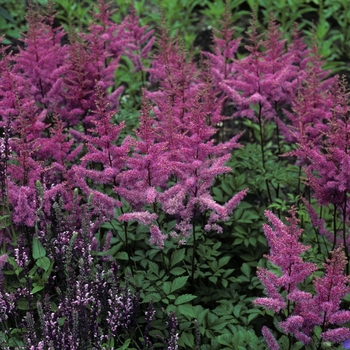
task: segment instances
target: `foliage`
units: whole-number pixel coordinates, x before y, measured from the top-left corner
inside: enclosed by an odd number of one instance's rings
[[[284,2],[259,1],[247,37],[236,39],[254,2],[235,1],[215,7],[210,1],[161,1],[162,16],[153,2],[138,1],[129,9],[126,2],[111,4],[101,0],[94,7],[88,2],[73,3],[69,0],[57,0],[54,7],[30,8],[27,15],[29,28],[23,39],[23,47],[12,53],[2,49],[0,64],[0,218],[1,222],[0,279],[0,343],[2,348],[139,349],[267,349],[300,349],[307,343],[310,349],[339,348],[349,337],[349,291],[348,262],[348,144],[347,135],[348,97],[344,82],[328,78],[316,46],[307,48],[298,30],[286,33],[293,26]],[[200,14],[209,17],[213,25],[222,20],[212,38],[212,49],[196,61],[193,53],[186,50],[194,41],[194,31],[201,19]],[[301,16],[315,10],[314,4],[295,5]],[[269,7],[283,15],[281,25],[265,10]],[[293,205],[289,227],[281,220]],[[234,32],[231,23],[242,16],[241,27]],[[258,25],[262,15],[266,19],[266,31]],[[264,223],[264,213],[275,228]],[[288,43],[282,35],[291,36]]]

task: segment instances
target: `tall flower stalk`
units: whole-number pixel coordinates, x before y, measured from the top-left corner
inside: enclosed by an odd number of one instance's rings
[[[281,320],[278,324],[281,331],[289,336],[289,350],[292,346],[292,336],[306,345],[315,346],[320,350],[322,340],[339,343],[349,338],[350,330],[340,325],[350,321],[350,311],[340,310],[340,302],[350,291],[350,276],[344,274],[344,269],[347,264],[343,246],[331,251],[331,256],[324,265],[324,277],[315,277],[313,282],[315,293],[306,292],[301,289],[302,283],[319,268],[316,264],[303,261],[301,254],[310,248],[299,242],[303,229],[298,228],[299,221],[296,217],[296,211],[293,207],[290,212],[291,217],[287,219],[290,225],[283,224],[275,215],[268,211],[264,213],[274,227],[264,224],[264,230],[270,249],[270,254],[265,257],[274,265],[280,269],[280,274],[273,273],[267,268],[258,268],[257,275],[264,285],[268,296],[255,299],[254,304],[263,306],[273,311]],[[270,349],[278,349],[276,342],[272,337],[272,333],[265,328],[263,333]],[[320,326],[322,330],[319,340],[314,334],[316,326]],[[333,324],[340,326],[334,328]]]

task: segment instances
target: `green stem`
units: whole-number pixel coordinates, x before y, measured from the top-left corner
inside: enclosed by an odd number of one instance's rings
[[[192,261],[191,278],[191,282],[193,286],[194,283],[194,275],[195,265],[195,261],[196,243],[197,245],[196,238],[195,221],[196,210],[194,210],[193,217],[192,227],[193,243]]]
[[[333,243],[332,252],[335,248],[336,244],[336,237],[337,233],[336,224],[336,211],[337,207],[335,203],[334,205],[333,220],[333,235],[334,235],[333,239]]]
[[[263,122],[261,113],[262,109],[261,103],[259,103],[258,121],[259,123],[260,143],[261,152],[262,158],[262,164],[264,171],[265,174],[266,172],[265,151],[264,143]],[[268,199],[270,203],[272,203],[272,199],[270,191],[269,183],[268,182],[266,178],[265,181],[268,195]]]
[[[344,195],[344,199],[343,216],[343,220],[342,224],[343,228],[343,241],[344,249],[347,260],[346,270],[346,274],[349,275],[349,257],[346,239],[346,220],[347,198],[347,194],[345,191]]]

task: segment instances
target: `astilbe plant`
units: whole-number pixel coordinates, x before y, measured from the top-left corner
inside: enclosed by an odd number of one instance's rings
[[[93,135],[91,129],[95,127],[96,115],[95,111],[102,108],[97,105],[102,98],[106,100],[105,111],[110,119],[118,105],[118,99],[123,87],[115,88],[111,94],[106,91],[114,86],[114,73],[122,53],[130,54],[149,39],[152,33],[144,27],[138,31],[137,17],[128,20],[128,25],[116,24],[110,21],[110,5],[101,0],[98,5],[98,14],[94,14],[94,20],[99,23],[92,23],[87,34],[70,34],[70,43],[64,43],[62,27],[54,28],[55,14],[50,4],[47,15],[41,14],[38,8],[31,7],[28,16],[29,30],[23,39],[24,47],[16,54],[7,54],[2,49],[3,58],[1,62],[0,83],[0,97],[1,126],[8,134],[9,145],[13,151],[8,168],[8,197],[16,225],[33,226],[37,207],[35,207],[35,184],[37,180],[41,181],[45,191],[44,213],[50,215],[51,205],[60,195],[63,200],[67,209],[72,205],[73,191],[77,176],[71,169],[71,164],[81,152],[85,134]],[[144,48],[142,58],[148,55],[150,47]],[[78,130],[78,123],[82,123],[84,132]],[[133,44],[127,49],[126,44],[132,40]],[[103,194],[95,193],[96,200]]]
[[[288,127],[283,129],[285,139],[290,143],[309,144],[315,147],[319,146],[323,134],[326,130],[325,122],[330,118],[332,105],[329,94],[329,90],[334,82],[334,79],[328,77],[330,72],[322,70],[323,61],[318,53],[317,45],[313,45],[307,56],[300,61],[302,75],[298,78],[298,83],[291,106],[293,110],[284,110],[285,114],[291,123]],[[302,47],[298,50],[303,52]],[[294,57],[298,57],[295,52]]]
[[[324,277],[314,277],[313,284],[315,288],[315,294],[301,290],[301,284],[319,268],[316,264],[303,261],[301,254],[310,248],[298,242],[303,230],[298,227],[299,221],[296,217],[296,211],[293,207],[290,212],[291,216],[288,220],[290,225],[283,224],[276,216],[269,211],[264,212],[266,216],[272,224],[273,228],[264,223],[264,230],[270,249],[270,254],[265,256],[271,263],[280,269],[280,274],[276,274],[269,269],[259,267],[257,274],[259,278],[265,286],[267,297],[262,297],[255,299],[254,304],[263,306],[273,311],[281,320],[278,324],[279,330],[294,337],[306,345],[321,347],[321,340],[335,343],[339,343],[349,338],[350,330],[344,327],[337,327],[349,321],[350,317],[350,311],[340,310],[340,304],[342,300],[350,291],[349,283],[350,277],[343,274],[347,261],[342,246],[331,252],[331,256],[324,265]],[[279,349],[278,343],[268,328],[264,326],[262,332],[270,349]],[[322,327],[319,340],[314,332],[316,326]],[[289,336],[289,346],[292,347],[292,341]]]
[[[346,254],[348,257],[349,243],[349,237],[347,232],[348,222],[347,216],[349,211],[349,207],[347,198],[349,190],[348,176],[349,164],[349,127],[348,117],[349,113],[348,94],[345,81],[335,77],[332,87],[327,95],[327,103],[328,105],[327,118],[309,123],[304,119],[302,114],[298,115],[299,121],[299,127],[298,148],[293,154],[297,155],[299,159],[302,159],[307,178],[306,182],[310,187],[319,205],[332,206],[334,218],[333,222],[336,223],[338,215],[342,224],[340,230],[335,223],[333,229],[333,250],[339,242],[344,246]],[[310,129],[315,130],[314,134]]]
[[[114,85],[114,73],[119,62],[119,58],[123,51],[123,47],[128,43],[128,39],[124,37],[123,25],[118,25],[109,19],[111,12],[108,4],[101,0],[98,5],[99,14],[93,14],[100,23],[93,22],[89,27],[89,33],[75,34],[71,33],[71,45],[69,46],[68,59],[69,67],[68,74],[66,75],[64,88],[65,92],[66,104],[60,113],[63,119],[67,121],[68,125],[75,125],[82,121],[85,133],[89,127],[94,126],[90,122],[91,116],[90,111],[96,109],[95,102],[97,100],[96,91],[96,84],[105,92]],[[114,89],[113,93],[107,95],[112,108],[116,108],[120,89]]]
[[[142,75],[142,79],[144,83],[146,69],[147,69],[144,63],[144,60],[148,59],[153,45],[155,40],[154,33],[154,29],[150,30],[147,26],[140,27],[140,22],[134,7],[132,7],[130,13],[123,22],[124,35],[127,40],[127,44],[125,48],[123,53],[131,60],[134,66],[134,72],[141,71]]]
[[[272,16],[271,17],[265,41],[258,32],[257,20],[254,15],[251,24],[251,28],[248,34],[251,45],[246,47],[249,53],[248,56],[240,60],[236,60],[232,63],[235,69],[236,73],[221,83],[222,88],[234,103],[238,110],[235,114],[237,116],[245,116],[262,123],[274,118],[278,118],[278,109],[286,104],[291,103],[291,99],[296,88],[298,73],[297,66],[293,65],[294,61],[294,53],[289,53],[285,48],[285,40],[282,40],[279,28]]]
[[[272,15],[271,15],[268,29],[264,35],[258,33],[256,14],[253,14],[250,31],[248,33],[250,45],[244,46],[249,54],[242,59],[235,59],[231,56],[231,62],[227,60],[217,60],[210,56],[211,65],[211,73],[217,82],[217,75],[215,63],[220,63],[220,70],[228,71],[227,77],[219,83],[215,90],[225,94],[227,103],[231,103],[234,109],[233,117],[247,118],[253,121],[244,121],[245,125],[257,124],[254,134],[260,145],[261,162],[260,171],[265,183],[265,191],[267,195],[267,202],[271,204],[274,196],[279,197],[280,186],[275,181],[271,181],[266,174],[270,169],[271,161],[277,162],[281,159],[273,156],[279,156],[282,152],[281,136],[287,129],[283,116],[283,109],[290,109],[301,79],[304,75],[303,67],[305,62],[302,62],[306,54],[303,45],[298,41],[299,45],[286,45],[286,41],[282,39],[282,34]],[[272,136],[272,130],[275,130],[275,138],[277,142],[277,147],[271,147],[267,151],[268,138]],[[231,40],[230,45],[235,49],[235,42]]]
[[[95,126],[88,130],[90,134],[83,137],[85,141],[87,150],[86,154],[81,159],[81,164],[72,166],[76,185],[82,189],[87,196],[94,195],[92,200],[96,207],[105,218],[111,220],[114,215],[114,208],[122,206],[121,202],[93,188],[89,187],[88,182],[95,187],[99,184],[112,187],[117,186],[117,175],[125,168],[125,159],[130,149],[130,141],[128,136],[119,147],[116,143],[119,135],[125,124],[115,125],[110,122],[115,112],[109,109],[109,102],[99,87],[97,87],[97,93],[96,110],[93,111],[90,123]]]
[[[246,190],[242,191],[223,206],[214,201],[209,192],[215,177],[231,170],[223,165],[230,158],[229,151],[240,146],[236,143],[238,136],[223,144],[214,145],[212,137],[216,131],[212,124],[222,120],[219,112],[221,106],[212,94],[212,86],[210,81],[201,80],[193,64],[186,61],[185,53],[180,48],[178,44],[169,42],[164,31],[159,42],[160,50],[154,61],[150,70],[152,81],[159,81],[160,87],[159,91],[145,93],[145,97],[153,103],[153,107],[146,101],[143,106],[140,126],[136,135],[141,138],[135,144],[134,153],[127,162],[128,170],[120,174],[121,186],[116,192],[124,197],[138,210],[147,203],[153,212],[151,217],[148,210],[138,214],[139,220],[133,213],[121,215],[118,219],[124,221],[135,220],[151,226],[151,240],[161,247],[166,236],[161,234],[162,229],[154,219],[159,217],[161,212],[173,216],[177,222],[173,236],[182,241],[189,237],[191,230],[195,240],[195,222],[198,215],[209,210],[211,213],[205,229],[223,232],[216,222],[220,220],[227,220],[229,215],[245,194]],[[135,189],[144,188],[144,194],[138,194]],[[155,117],[149,116],[150,111]]]

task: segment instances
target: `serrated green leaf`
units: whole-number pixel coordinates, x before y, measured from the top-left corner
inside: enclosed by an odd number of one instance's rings
[[[170,292],[171,290],[171,282],[166,281],[168,282],[164,282],[162,286],[162,288],[165,294],[168,295],[172,292]]]
[[[58,320],[58,324],[59,326],[63,326],[64,322],[65,324],[66,317],[60,317]]]
[[[184,304],[186,305],[180,305],[178,306],[178,310],[180,313],[181,314],[188,317],[192,319],[194,319],[196,318],[196,314],[195,310],[192,305],[188,304]]]
[[[214,276],[210,276],[209,278],[209,282],[210,281],[215,284],[217,283],[218,278]]]
[[[236,305],[235,306],[233,312],[235,317],[238,318],[240,316],[240,312],[243,306],[243,304],[238,304]]]
[[[191,294],[183,294],[176,298],[175,302],[173,303],[176,305],[184,304],[187,303],[196,298],[196,296]]]
[[[24,300],[19,300],[21,301],[17,302],[17,308],[20,310],[29,310],[29,306],[28,301]]]
[[[161,300],[162,299],[160,295],[158,294],[147,294],[142,301],[142,303],[148,303],[152,298],[153,302],[157,302]]]
[[[182,347],[190,349],[194,349],[195,346],[194,341],[194,337],[192,333],[183,332],[180,336],[178,340],[178,345],[182,346]]]
[[[205,317],[209,312],[209,310],[207,309],[203,309],[205,310],[201,311],[197,317],[198,324],[201,324],[199,325],[203,324],[204,320],[205,322]],[[205,327],[205,324],[204,325]]]
[[[187,276],[182,276],[175,278],[173,282],[172,283],[171,289],[170,293],[172,293],[177,290],[183,287],[186,283],[189,277]]]
[[[175,266],[178,263],[184,260],[185,254],[185,249],[179,249],[173,252],[171,259],[171,267]]]
[[[255,312],[257,313],[250,313],[248,317],[248,323],[249,323],[258,316],[260,315],[260,312]]]
[[[226,256],[221,258],[220,258],[218,262],[218,267],[220,268],[224,266],[230,261],[231,257],[230,256]]]
[[[155,263],[151,261],[148,261],[148,266],[151,272],[152,272],[156,275],[158,276],[159,274],[159,266]]]
[[[241,266],[241,270],[243,273],[247,278],[250,278],[251,274],[251,268],[247,263],[243,263],[242,268]]]
[[[187,271],[183,268],[179,267],[176,267],[172,269],[171,268],[170,273],[176,276],[178,276],[183,274]]]
[[[233,193],[233,189],[230,187],[228,183],[224,182],[222,182],[221,187],[224,191],[225,193],[231,197],[232,197]]]
[[[232,339],[233,339],[232,335],[228,334],[223,334],[218,336],[218,341],[221,345],[225,345],[231,347],[232,347],[233,344]]]
[[[115,254],[115,259],[118,260],[128,260],[129,258],[127,253],[125,252],[117,252],[119,253]]]

